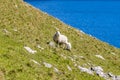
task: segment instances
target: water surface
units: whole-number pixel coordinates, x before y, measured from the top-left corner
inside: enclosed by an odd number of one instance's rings
[[[58,18],[59,19],[67,24],[71,25],[72,26],[85,32],[86,33],[91,35],[95,37],[112,45],[116,47],[120,48],[120,30],[120,1],[103,1],[105,0],[99,1],[91,0],[86,1],[76,0],[24,0],[27,2],[31,4],[37,8],[38,8],[43,11],[46,12],[51,15]]]

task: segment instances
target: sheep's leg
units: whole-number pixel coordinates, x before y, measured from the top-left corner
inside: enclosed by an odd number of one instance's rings
[[[63,44],[63,49],[67,50],[65,49],[67,49],[67,44]]]
[[[58,41],[57,43],[57,47],[59,47],[60,43]]]

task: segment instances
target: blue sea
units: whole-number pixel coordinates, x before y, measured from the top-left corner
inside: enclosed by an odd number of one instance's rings
[[[84,32],[93,36],[116,47],[120,48],[120,1],[104,0],[70,0],[24,0],[27,2],[37,8],[38,8],[43,11],[59,19],[65,23],[74,27],[78,29],[83,31]]]

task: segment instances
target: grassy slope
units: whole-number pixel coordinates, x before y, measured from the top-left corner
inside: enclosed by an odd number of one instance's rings
[[[89,67],[88,62],[97,66],[102,66],[102,67],[106,72],[109,71],[115,74],[120,74],[119,67],[120,69],[120,50],[113,47],[107,44],[87,35],[82,33],[79,31],[69,26],[50,16],[32,7],[21,0],[0,0],[0,73],[5,75],[6,80],[49,80],[47,79],[54,80],[101,80],[103,79],[97,76],[96,75],[92,76],[86,73],[81,73],[78,68],[74,66],[74,64],[69,57],[75,58],[75,62],[78,66],[79,65],[86,67]],[[63,48],[56,48],[54,49],[49,47],[47,43],[48,41],[52,41],[52,37],[56,30],[57,27],[61,32],[67,36],[72,44],[72,52],[67,51],[62,49]],[[54,72],[53,68],[47,68],[43,65],[43,61],[51,64],[55,67],[59,69],[60,73],[59,74],[55,72]],[[24,48],[24,46],[28,46],[32,48],[33,49],[37,50],[37,54],[29,54]],[[106,60],[104,61],[94,56],[95,54],[99,54],[103,56]],[[31,59],[33,59],[39,62],[40,66],[32,62]],[[38,43],[42,48],[43,46],[44,50],[38,49],[37,47]],[[69,71],[66,66],[69,65],[72,69],[72,71]],[[64,58],[60,56],[63,55],[67,57],[65,60]],[[5,29],[10,32],[6,33],[5,34]],[[84,59],[78,57],[80,56],[84,56]],[[115,53],[117,55],[112,55],[111,53]],[[88,64],[86,65],[83,64]]]

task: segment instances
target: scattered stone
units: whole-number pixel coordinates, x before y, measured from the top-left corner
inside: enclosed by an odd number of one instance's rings
[[[10,33],[7,29],[3,29],[3,33],[8,36]]]
[[[109,72],[110,73],[104,73],[104,71],[102,67],[101,66],[91,67],[91,69],[86,68],[79,66],[78,65],[78,70],[79,68],[81,72],[85,72],[89,74],[94,75],[94,73],[99,76],[105,79],[106,80],[120,80],[120,76],[116,76]]]
[[[112,80],[120,80],[120,76],[114,76],[113,75]]]
[[[71,71],[73,70],[71,68],[68,64],[67,66],[68,70]]]
[[[106,78],[108,76],[103,72],[98,70],[97,72],[96,70],[96,74],[101,77]]]
[[[92,67],[91,70],[96,71],[103,71],[102,67],[98,66],[96,67]]]
[[[9,32],[7,29],[3,29],[4,34],[5,33],[9,33]]]
[[[61,54],[60,56],[65,59],[67,59],[67,57],[65,55]]]
[[[56,31],[59,31],[59,28],[55,27]]]
[[[59,70],[58,69],[54,67],[54,72],[59,73]]]
[[[17,7],[19,6],[15,5],[16,8],[19,8]]]
[[[74,58],[78,58],[78,56],[77,55],[73,55]]]
[[[75,61],[74,58],[73,58],[69,56],[68,58],[72,61],[74,62]]]
[[[104,74],[104,69],[103,71],[102,67],[98,66],[96,67],[92,67],[91,70],[93,70],[96,74],[97,75],[104,78],[104,79],[108,79],[108,76],[105,72]]]
[[[13,31],[17,32],[18,31],[17,28],[14,28]]]
[[[111,52],[112,55],[117,55],[113,52]]]
[[[110,77],[114,77],[114,75],[113,74],[109,72],[108,75]]]
[[[94,72],[89,69],[79,66],[77,67],[82,71],[80,72],[85,72],[89,74],[94,75],[93,73]]]
[[[32,59],[31,60],[31,61],[38,65],[40,65],[38,62]]]
[[[44,14],[47,14],[47,12],[44,12]]]
[[[76,67],[77,65],[75,62],[74,66]]]
[[[34,54],[38,51],[34,50],[33,50],[29,47],[26,46],[24,47],[29,53]]]
[[[48,63],[44,62],[42,63],[46,66],[44,67],[51,68],[52,68],[52,65]]]
[[[56,24],[54,23],[56,22],[52,21],[53,24]]]
[[[84,34],[86,34],[81,30],[79,31]]]
[[[39,45],[37,45],[37,49],[38,48],[42,50],[44,50],[44,48]]]
[[[100,55],[94,55],[97,57],[103,60],[106,60]]]
[[[55,48],[55,43],[53,41],[49,41],[51,42],[48,42],[49,46],[53,48]]]
[[[85,58],[83,56],[79,56],[81,58]]]

